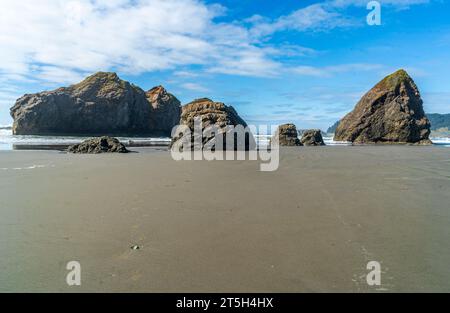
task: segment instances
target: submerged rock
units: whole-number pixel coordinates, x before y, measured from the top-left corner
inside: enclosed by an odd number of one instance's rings
[[[22,96],[11,109],[11,115],[14,119],[13,134],[20,135],[126,135],[156,134],[164,131],[168,136],[171,128],[177,124],[179,117],[179,101],[160,87],[156,90],[151,90],[147,94],[140,88],[120,79],[115,73],[109,73],[99,72],[74,85],[51,91]]]
[[[410,76],[404,70],[400,70],[383,79],[360,100],[353,111],[346,116],[339,124],[335,133],[335,141],[348,141],[356,143],[397,143],[432,144],[429,139],[430,131],[430,123],[423,110],[423,103],[418,88]]]
[[[301,140],[302,145],[307,146],[325,146],[323,139],[321,130],[307,130],[303,132],[303,134]]]
[[[302,144],[298,137],[298,132],[296,126],[293,124],[283,124],[285,125],[280,125],[274,135],[273,140],[276,142],[278,142],[279,146],[302,146]]]
[[[104,137],[91,139],[87,140],[82,143],[70,146],[68,149],[68,152],[78,154],[89,154],[112,153],[126,153],[130,152],[118,139],[110,137]]]
[[[247,123],[241,118],[232,106],[226,106],[224,103],[216,102],[206,98],[197,99],[183,107],[180,122],[180,126],[187,126],[192,134],[191,139],[192,146],[191,147],[193,150],[197,150],[198,146],[194,146],[195,142],[194,131],[194,123],[196,119],[202,123],[202,138],[197,140],[203,144],[203,148],[205,149],[205,145],[209,145],[215,147],[208,150],[226,150],[226,137],[231,135],[234,136],[234,144],[233,149],[238,150],[244,149],[247,150],[256,148],[256,144],[253,135],[248,133],[243,134],[243,129],[247,127]],[[242,126],[242,132],[238,130],[238,134],[246,137],[245,143],[241,146],[236,142],[237,135],[229,130],[227,126]],[[173,138],[172,139],[172,147],[178,146],[178,148],[182,148],[181,143],[182,134]],[[218,134],[206,134],[203,132],[211,126],[215,126],[218,130]],[[215,138],[219,135],[223,136],[223,146],[221,147],[215,145]]]

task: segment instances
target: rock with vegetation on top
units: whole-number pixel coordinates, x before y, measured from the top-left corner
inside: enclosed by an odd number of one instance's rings
[[[299,138],[298,137],[298,132],[296,126],[293,124],[285,124],[279,126],[273,137],[274,142],[278,142],[279,146],[302,146],[302,144]]]
[[[223,103],[217,102],[204,98],[195,100],[183,107],[180,122],[181,127],[187,126],[191,133],[191,150],[199,150],[199,146],[194,144],[195,139],[194,132],[194,123],[196,119],[202,123],[202,133],[211,126],[215,126],[223,139],[223,146],[219,147],[215,145],[215,138],[219,135],[214,133],[208,134],[201,133],[202,138],[197,140],[202,143],[203,149],[205,149],[205,145],[211,145],[213,148],[208,147],[208,150],[226,150],[226,139],[230,134],[230,130],[227,126],[242,126],[241,131],[237,132],[246,140],[240,146],[237,142],[237,137],[234,133],[234,144],[231,148],[235,150],[248,150],[256,148],[256,143],[252,134],[248,132],[244,133],[243,130],[247,127],[247,123],[241,118],[232,106],[227,106]],[[182,150],[182,139],[184,134],[173,137],[171,146]]]
[[[175,126],[179,117],[179,113],[176,108],[179,104],[176,99],[160,87],[157,92],[150,90],[147,94],[140,88],[120,79],[115,73],[109,73],[99,72],[72,86],[35,94],[25,95],[16,101],[15,105],[11,109],[11,115],[14,120],[13,133],[17,135],[136,135],[153,134],[168,130]]]
[[[68,152],[78,154],[89,154],[112,153],[126,153],[130,152],[118,139],[104,136],[105,137],[96,138],[87,140],[79,144],[73,145],[68,148]]]
[[[399,70],[385,78],[380,82],[363,97],[356,106],[354,110],[341,120],[335,132],[335,141],[347,141],[360,144],[383,143],[390,143],[399,144],[403,143],[424,144],[432,144],[429,139],[430,131],[430,123],[423,110],[423,103],[418,88],[410,76],[403,70]]]
[[[307,130],[303,132],[303,134],[301,140],[302,145],[307,146],[325,146],[323,139],[321,130]]]

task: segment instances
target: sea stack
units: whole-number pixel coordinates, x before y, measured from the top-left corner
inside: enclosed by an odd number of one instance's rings
[[[403,70],[399,70],[383,79],[362,98],[356,106],[354,110],[341,120],[336,130],[335,137],[335,141],[347,141],[362,144],[382,143],[391,144],[432,144],[429,139],[430,131],[430,123],[423,110],[423,102],[418,88],[407,72]]]
[[[325,146],[323,139],[321,130],[315,129],[311,130],[308,130],[304,131],[301,140],[301,144],[305,146]]]
[[[176,125],[179,118],[180,105],[178,100],[159,86],[157,91],[151,90],[147,94],[140,88],[122,80],[114,73],[99,72],[72,86],[60,88],[56,90],[22,96],[11,109],[11,115],[14,120],[13,133],[17,135],[118,135],[170,134],[170,129]]]
[[[302,146],[302,142],[301,144],[299,137],[298,139],[298,132],[296,126],[293,124],[283,124],[285,125],[280,125],[277,130],[273,137],[275,142],[279,141],[278,142],[279,146]]]
[[[203,150],[207,144],[215,147],[210,150],[226,150],[226,141],[227,135],[230,135],[230,131],[227,126],[242,126],[241,130],[249,125],[241,118],[232,106],[228,106],[223,103],[213,101],[207,98],[202,98],[193,101],[183,107],[180,122],[180,126],[187,126],[190,130],[192,135],[191,140],[192,144],[191,149],[196,150],[199,146],[194,144],[195,139],[194,132],[195,121],[201,121],[203,131],[207,130],[209,126],[215,126],[223,137],[223,147],[215,146],[214,141],[217,134],[208,134],[202,133],[202,138],[197,141],[202,142]],[[236,150],[246,149],[244,150],[256,149],[256,144],[253,135],[249,133],[242,134],[237,128],[239,135],[245,135],[246,139],[244,145],[238,145],[236,139],[237,138],[236,134],[232,135],[235,136],[233,149]],[[179,140],[183,137],[183,135],[172,138],[172,147],[180,144]]]

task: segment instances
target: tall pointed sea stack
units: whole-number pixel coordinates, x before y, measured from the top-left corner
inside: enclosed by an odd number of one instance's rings
[[[430,123],[423,110],[423,103],[418,88],[410,76],[403,70],[399,70],[385,78],[380,82],[363,97],[356,106],[354,110],[350,113],[340,122],[335,134],[335,141],[347,141],[361,144],[380,143],[388,143],[403,144],[407,143],[420,144],[432,144],[429,139],[430,131]]]

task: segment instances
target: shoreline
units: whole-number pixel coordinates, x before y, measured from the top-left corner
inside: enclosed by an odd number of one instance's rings
[[[341,142],[329,143],[325,146],[330,146],[334,147],[338,146],[345,147],[387,147],[406,146],[429,147],[433,146],[436,147],[450,147],[450,139],[449,141],[435,142],[431,144],[423,144],[401,143],[377,143],[369,144],[345,143]],[[15,144],[9,149],[0,149],[0,153],[2,151],[56,151],[65,152],[70,145],[68,144],[19,144],[21,145]],[[142,148],[165,148],[169,149],[171,143],[155,142],[149,142],[147,143],[135,143],[131,144],[123,143],[126,147],[131,149]],[[258,145],[260,147],[264,147],[268,145]],[[298,149],[303,149],[309,147],[300,147]]]
[[[92,137],[62,137],[58,136],[54,137],[28,136],[18,136],[13,140],[10,138],[6,139],[0,136],[0,151],[20,150],[32,150],[36,151],[45,150],[49,150],[64,151],[71,145],[80,143],[87,139],[94,138]],[[116,137],[128,148],[153,147],[163,148],[170,146],[171,138],[152,137],[146,138],[140,137],[132,138]],[[419,144],[403,143],[380,143],[362,144],[347,142],[334,141],[332,134],[324,135],[324,140],[327,146],[393,146],[414,145],[423,146]],[[434,143],[430,146],[439,146],[450,147],[450,138],[444,137],[434,137],[429,139]],[[273,135],[255,135],[258,147],[264,147],[268,145],[272,136]],[[426,147],[431,145],[422,145]]]

